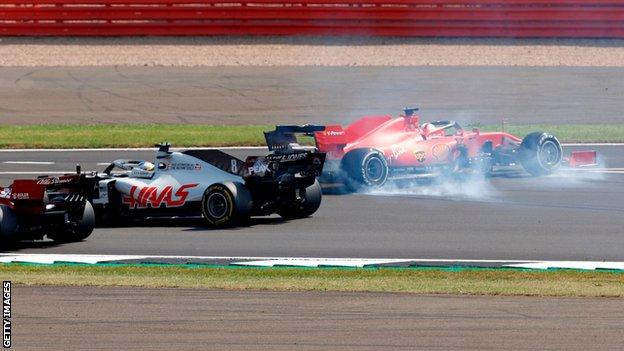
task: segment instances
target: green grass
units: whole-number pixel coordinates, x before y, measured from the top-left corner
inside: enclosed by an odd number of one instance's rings
[[[416,269],[382,268],[348,269],[340,268],[328,269],[221,267],[194,265],[58,265],[0,264],[0,277],[19,285],[115,286],[200,288],[242,290],[315,291],[380,292],[395,292],[425,294],[529,295],[536,296],[624,297],[624,272],[562,270],[546,271],[535,271],[512,269],[442,269],[432,268]]]
[[[150,147],[159,142],[167,141],[176,146],[229,146],[252,145],[264,145],[264,138],[263,131],[273,129],[269,126],[257,125],[184,125],[162,124],[147,124],[107,125],[100,124],[96,125],[32,125],[4,126],[0,131],[0,147],[5,148],[89,148],[112,147]]]
[[[110,147],[150,147],[155,143],[167,141],[176,146],[186,147],[191,146],[223,146],[264,145],[263,131],[273,130],[274,126],[268,125],[199,125],[145,124],[105,125],[107,124],[85,125],[67,124],[69,125],[7,125],[0,129],[0,148],[87,148]],[[505,130],[521,137],[532,131],[540,130],[552,132],[563,142],[624,142],[624,124],[615,125],[508,125]],[[500,125],[484,125],[480,126],[483,131],[500,130]]]

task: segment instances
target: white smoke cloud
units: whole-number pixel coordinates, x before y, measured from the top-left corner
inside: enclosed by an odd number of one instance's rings
[[[381,188],[361,191],[366,194],[376,196],[416,196],[448,199],[461,201],[462,200],[497,201],[505,200],[505,189],[511,185],[513,187],[541,189],[555,189],[590,188],[598,185],[599,181],[603,180],[608,176],[601,170],[606,168],[606,161],[599,157],[597,166],[586,168],[572,168],[563,166],[549,176],[535,177],[531,176],[523,170],[521,166],[497,167],[492,176],[487,176],[475,171],[451,177],[436,177],[426,180],[390,181]]]
[[[440,197],[460,200],[465,199],[471,199],[486,200],[495,198],[498,194],[497,190],[492,183],[490,178],[477,172],[471,172],[461,175],[446,177],[441,176],[425,180],[395,181],[391,181],[387,183],[381,188],[368,191],[366,193],[372,195],[380,195],[385,196],[400,195],[435,197]]]

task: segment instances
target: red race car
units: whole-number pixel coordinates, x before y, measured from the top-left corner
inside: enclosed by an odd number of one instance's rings
[[[519,164],[531,175],[538,176],[550,174],[564,162],[568,162],[572,166],[592,165],[596,163],[596,151],[573,152],[569,158],[564,159],[561,144],[554,135],[544,132],[535,132],[520,138],[505,132],[481,132],[477,129],[464,130],[454,121],[438,121],[419,124],[419,117],[415,115],[416,108],[406,108],[403,115],[398,118],[387,116],[374,116],[364,117],[344,128],[338,125],[327,125],[325,130],[313,133],[319,151],[327,153],[322,182],[344,182],[353,190],[365,187],[379,187],[385,184],[388,179],[408,179],[460,173],[467,170],[478,171],[488,174],[493,171],[495,166],[509,166]]]

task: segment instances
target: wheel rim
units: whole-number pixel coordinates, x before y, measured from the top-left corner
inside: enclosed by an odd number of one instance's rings
[[[549,140],[544,143],[541,148],[539,152],[539,159],[541,164],[546,167],[549,168],[555,167],[559,163],[560,159],[560,151],[558,146],[554,142]]]
[[[220,218],[224,217],[228,210],[228,203],[226,197],[222,194],[218,193],[214,193],[209,196],[207,202],[207,209],[210,216],[214,218]]]
[[[382,181],[384,176],[384,165],[380,158],[375,157],[371,157],[366,161],[365,166],[365,172],[367,179],[371,182],[376,183]]]

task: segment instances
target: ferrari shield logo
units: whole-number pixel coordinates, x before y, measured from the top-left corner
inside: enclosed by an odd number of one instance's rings
[[[425,161],[426,157],[426,155],[424,151],[414,151],[414,154],[417,161],[421,162],[421,163]]]

